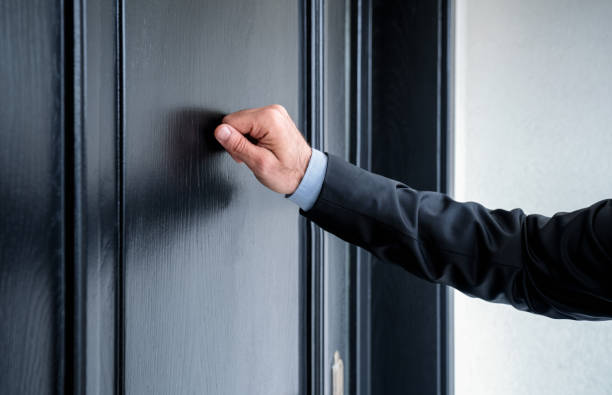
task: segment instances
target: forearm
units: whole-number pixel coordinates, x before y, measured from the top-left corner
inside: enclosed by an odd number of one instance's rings
[[[367,172],[332,156],[327,157],[309,146],[284,108],[278,104],[260,108],[243,110],[227,115],[215,130],[215,137],[236,162],[245,163],[259,181],[276,192],[286,194],[306,211],[301,212],[327,230],[348,241],[367,249],[385,261],[397,264],[427,280],[450,285],[464,292],[487,300],[511,303],[515,307],[556,318],[595,319],[612,318],[612,202],[607,200],[575,212],[556,215],[551,218],[535,215],[525,216],[522,211],[489,210],[475,203],[459,203],[442,194],[416,191],[398,182]]]
[[[598,276],[610,275],[610,261],[605,249],[596,250],[580,248],[580,257],[568,257],[574,238],[588,236],[590,240],[596,240],[596,233],[585,235],[585,222],[598,209],[593,207],[573,213],[560,215],[550,218],[535,215],[527,216],[520,210],[489,210],[476,203],[459,203],[442,194],[431,192],[419,192],[395,181],[365,171],[329,155],[327,172],[319,197],[312,209],[302,213],[322,227],[347,241],[367,249],[384,261],[400,265],[412,273],[427,280],[452,286],[466,293],[486,300],[509,303],[517,308],[557,318],[577,318],[590,319],[610,315],[610,303],[599,297],[589,295],[580,278],[595,282]],[[580,271],[586,270],[579,279],[573,278],[578,266]],[[601,289],[602,294],[611,295],[607,289]]]

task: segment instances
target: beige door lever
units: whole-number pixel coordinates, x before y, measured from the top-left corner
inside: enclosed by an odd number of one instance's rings
[[[344,395],[343,384],[343,362],[338,351],[335,351],[334,356],[334,363],[332,367],[332,389],[333,395]]]

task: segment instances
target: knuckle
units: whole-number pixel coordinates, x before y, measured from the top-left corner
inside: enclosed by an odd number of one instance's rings
[[[253,159],[253,163],[255,170],[259,173],[266,173],[269,167],[268,161],[267,161],[265,157],[261,156],[258,156]]]
[[[285,107],[279,104],[274,104],[270,106],[270,108],[278,112],[282,115],[286,115],[287,113],[287,109],[286,111]]]
[[[241,154],[245,152],[247,147],[246,146],[246,140],[243,138],[237,137],[230,143],[231,145],[232,151],[236,153]]]
[[[275,122],[278,122],[284,119],[284,113],[278,108],[276,107],[279,105],[272,105],[267,108],[265,113],[267,117],[271,120]]]

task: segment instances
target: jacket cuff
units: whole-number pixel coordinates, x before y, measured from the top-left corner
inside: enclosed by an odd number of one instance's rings
[[[376,201],[377,194],[372,195],[371,190],[382,191],[389,187],[389,180],[381,176],[371,173],[344,160],[332,154],[327,154],[327,166],[322,186],[318,197],[310,210],[300,210],[300,213],[333,233],[352,227],[357,221],[357,217],[363,214],[359,211],[370,208],[374,209],[380,203]]]

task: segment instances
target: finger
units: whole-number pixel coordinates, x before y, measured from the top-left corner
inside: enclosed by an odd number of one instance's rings
[[[270,130],[274,130],[274,127],[282,126],[290,119],[286,110],[281,105],[272,105],[264,107],[239,111],[228,115],[224,117],[223,122],[230,125],[243,134],[250,134],[254,139],[259,139],[266,135]]]
[[[250,167],[256,163],[260,163],[266,155],[266,150],[253,144],[243,135],[230,125],[226,124],[220,124],[215,130],[215,137],[236,162],[244,162]]]
[[[230,124],[232,126],[242,134],[246,134],[250,133],[254,124],[258,117],[258,113],[260,112],[261,108],[254,108],[252,109],[247,109],[235,112],[227,115],[223,118],[222,122],[226,124]]]

